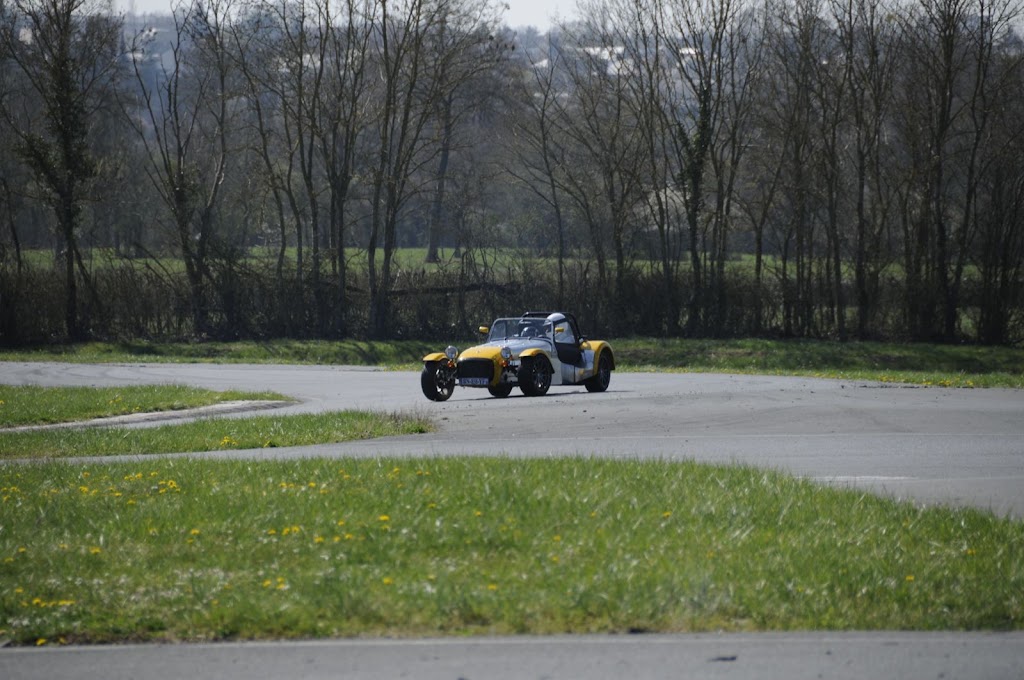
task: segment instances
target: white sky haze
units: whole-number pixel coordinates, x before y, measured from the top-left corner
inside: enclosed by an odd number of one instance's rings
[[[533,26],[543,32],[548,30],[552,24],[552,18],[557,15],[558,19],[572,19],[576,14],[576,0],[496,0],[508,4],[509,8],[504,14],[506,24],[513,28],[521,26]],[[138,13],[169,13],[172,0],[118,0],[118,4],[126,11],[134,11]]]
[[[557,14],[559,19],[570,19],[576,15],[576,0],[504,0],[511,7],[504,14],[506,23],[513,28],[526,25],[531,25],[542,31],[548,30],[551,26],[553,16]]]

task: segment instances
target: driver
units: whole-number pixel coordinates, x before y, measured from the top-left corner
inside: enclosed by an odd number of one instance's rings
[[[524,322],[521,327],[519,335],[524,338],[531,338],[540,337],[540,330],[533,322]]]

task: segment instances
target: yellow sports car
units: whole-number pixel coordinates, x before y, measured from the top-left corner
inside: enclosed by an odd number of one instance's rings
[[[444,351],[424,356],[424,368],[421,374],[421,384],[424,395],[432,401],[445,401],[453,394],[455,386],[486,388],[493,397],[506,398],[517,385],[526,396],[542,396],[554,385],[584,385],[589,392],[603,392],[608,388],[615,363],[612,351],[607,342],[587,339],[581,335],[574,315],[558,312],[527,312],[520,317],[496,319],[489,327],[481,327],[480,332],[488,336],[485,343],[460,352],[452,345]]]

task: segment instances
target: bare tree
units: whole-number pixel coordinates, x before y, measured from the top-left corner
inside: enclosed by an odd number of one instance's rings
[[[645,149],[633,108],[628,104],[634,65],[625,59],[622,37],[622,19],[616,7],[589,5],[587,18],[563,36],[566,53],[565,63],[569,89],[562,114],[557,118],[569,152],[565,178],[567,194],[590,234],[591,248],[598,267],[598,289],[605,289],[609,281],[606,247],[610,244],[614,265],[613,300],[617,303],[616,318],[627,319],[630,312],[621,305],[628,268],[633,263],[632,244],[636,223],[634,216],[643,200]],[[593,313],[596,323],[601,323],[599,310]]]
[[[847,95],[842,105],[847,108],[851,130],[844,145],[848,150],[853,178],[853,229],[854,293],[857,310],[857,335],[862,338],[870,337],[878,310],[881,272],[893,261],[886,248],[887,234],[891,231],[895,205],[894,182],[890,181],[892,151],[887,142],[887,129],[891,126],[895,80],[900,54],[899,25],[887,17],[887,9],[880,0],[832,0],[831,11],[840,43],[840,64],[846,69]]]
[[[153,33],[145,32],[132,41],[134,71],[141,99],[139,103],[125,102],[127,117],[147,152],[147,176],[169,214],[173,235],[185,265],[194,333],[205,334],[210,331],[209,306],[206,288],[214,280],[209,266],[210,248],[215,236],[216,212],[223,199],[222,193],[229,157],[228,131],[233,125],[228,106],[233,94],[229,86],[230,69],[226,28],[231,9],[230,0],[205,4],[195,1],[179,5],[174,12],[175,32],[169,54],[170,63],[164,63],[159,53],[153,54]],[[143,67],[150,58],[160,59],[156,81],[150,80]]]
[[[61,245],[60,256],[64,269],[65,299],[65,329],[69,338],[81,340],[86,330],[80,325],[77,270],[86,282],[89,278],[78,247],[83,205],[87,199],[91,180],[96,172],[96,159],[90,148],[90,129],[97,110],[106,104],[110,91],[118,76],[121,19],[110,14],[105,5],[93,0],[10,0],[0,4],[0,47],[18,68],[25,90],[21,94],[22,102],[34,97],[38,102],[40,116],[25,115],[31,108],[16,109],[11,98],[3,109],[10,130],[17,137],[17,151],[31,169],[43,193],[43,199],[53,212]]]
[[[819,74],[819,55],[823,53],[831,31],[822,19],[820,0],[799,0],[794,4],[780,3],[773,5],[772,20],[767,32],[772,74],[765,82],[767,92],[763,95],[762,128],[767,143],[778,164],[778,185],[773,191],[774,203],[768,223],[775,238],[774,248],[779,252],[777,271],[782,291],[783,330],[785,334],[811,335],[815,329],[815,271],[819,261],[817,231],[822,192],[816,168],[821,161],[822,141],[819,134],[821,117],[814,94]]]
[[[951,341],[957,334],[962,281],[976,230],[975,210],[985,162],[985,143],[991,123],[991,110],[1013,69],[995,70],[995,48],[1023,11],[1018,0],[922,0],[918,11],[909,11],[902,19],[907,38],[908,67],[902,105],[903,129],[910,143],[911,165],[905,174],[922,180],[908,186],[905,249],[909,317],[915,337],[937,337]]]
[[[320,21],[326,32],[321,58],[328,66],[328,75],[319,104],[319,124],[316,132],[318,145],[327,180],[327,192],[329,196],[328,221],[334,256],[332,260],[338,283],[334,320],[334,331],[342,337],[347,333],[346,313],[348,302],[346,296],[347,267],[346,252],[347,226],[351,191],[358,169],[358,152],[360,140],[369,122],[366,115],[367,66],[374,8],[371,0],[345,0],[336,14],[332,13],[330,0],[325,0],[319,5]]]
[[[557,118],[563,110],[558,101],[560,91],[558,87],[561,55],[559,50],[549,45],[547,55],[541,59],[528,61],[529,71],[521,81],[520,99],[522,108],[513,119],[513,156],[505,170],[550,208],[554,223],[557,264],[557,286],[556,299],[559,307],[564,306],[567,247],[567,229],[564,202],[566,151],[559,138]]]
[[[426,262],[438,262],[438,251],[447,220],[445,216],[448,176],[452,154],[459,152],[464,145],[459,143],[460,128],[469,122],[471,115],[482,112],[488,101],[496,98],[497,88],[493,86],[498,68],[510,46],[497,32],[498,14],[492,4],[451,0],[447,16],[441,18],[431,38],[433,59],[428,69],[429,77],[435,79],[439,96],[436,103],[433,125],[439,146],[435,184],[432,194],[428,222]]]
[[[720,323],[724,313],[724,266],[728,241],[732,189],[743,149],[740,133],[748,110],[748,75],[755,52],[747,50],[744,5],[737,0],[703,0],[681,3],[664,0],[655,0],[652,5],[656,23],[663,33],[662,44],[673,87],[666,89],[663,106],[670,149],[685,212],[691,277],[686,330],[692,335]],[[708,212],[709,200],[714,201],[713,209]]]
[[[376,87],[371,96],[376,98],[376,159],[370,172],[372,182],[370,228],[368,243],[368,265],[370,295],[369,312],[371,335],[381,338],[386,334],[390,316],[393,259],[397,244],[397,228],[406,204],[422,188],[415,183],[421,181],[426,169],[443,151],[428,135],[440,104],[461,81],[435,77],[437,65],[453,59],[448,51],[463,51],[489,42],[489,34],[466,25],[463,4],[452,0],[401,0],[380,3],[380,16],[374,41],[373,67],[376,71]],[[459,25],[471,39],[452,44],[436,38]],[[378,249],[383,255],[379,266],[377,260]]]

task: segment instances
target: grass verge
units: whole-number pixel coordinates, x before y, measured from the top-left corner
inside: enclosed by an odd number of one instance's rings
[[[136,428],[114,427],[12,432],[0,432],[0,460],[153,454],[315,445],[386,436],[422,433],[434,429],[428,419],[398,414],[345,411],[328,413],[279,416],[270,415],[241,418],[204,419],[178,424]]]
[[[997,387],[1024,388],[1024,348],[951,345],[749,339],[715,340],[624,338],[611,340],[619,371],[677,371],[784,374],[958,387]],[[287,363],[388,366],[393,368],[418,369],[423,355],[443,348],[444,342],[400,341],[381,342],[276,340],[265,342],[204,343],[158,343],[138,342],[61,345],[22,350],[0,352],[0,360],[99,362],[109,361]],[[461,348],[479,342],[479,337],[454,343]]]
[[[214,391],[178,385],[152,385],[103,388],[77,387],[9,386],[0,384],[0,428],[7,427],[61,423],[138,413],[181,410],[232,401],[271,400],[290,401],[288,397],[272,392],[255,393],[232,391]]]
[[[0,467],[0,569],[0,635],[21,644],[332,637],[336,636],[745,630],[914,630],[1020,629],[1024,620],[1024,525],[968,509],[924,509],[853,491],[832,489],[771,472],[688,463],[575,459],[432,458],[395,460],[209,461],[190,459],[85,466],[56,463]]]

